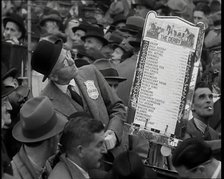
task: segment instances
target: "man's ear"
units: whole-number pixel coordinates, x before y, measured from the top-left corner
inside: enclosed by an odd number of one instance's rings
[[[191,107],[191,111],[194,112],[195,112],[194,104],[192,104]]]
[[[57,74],[50,74],[48,78],[53,81],[58,81],[58,77]]]
[[[78,145],[76,148],[77,154],[80,158],[83,158],[85,156],[85,152],[83,151],[85,151],[83,146],[82,145]]]
[[[206,169],[205,170],[205,166],[201,165],[200,164],[197,168],[197,171],[201,173],[204,173]],[[202,174],[202,176],[203,176],[203,175]]]

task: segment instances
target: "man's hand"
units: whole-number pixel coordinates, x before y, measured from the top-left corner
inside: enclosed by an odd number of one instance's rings
[[[117,142],[117,139],[115,134],[114,131],[110,130],[107,130],[104,135],[105,139],[105,142],[107,150],[113,149],[115,146]]]

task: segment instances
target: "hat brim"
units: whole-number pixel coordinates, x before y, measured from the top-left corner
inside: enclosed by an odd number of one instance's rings
[[[43,141],[52,137],[58,134],[63,131],[65,125],[67,121],[66,119],[61,117],[57,114],[56,113],[56,117],[58,118],[56,125],[47,133],[40,137],[33,139],[25,137],[23,134],[21,121],[18,122],[14,127],[12,131],[12,134],[14,138],[18,141],[19,141],[23,143],[31,143]]]
[[[141,42],[142,41],[129,41],[128,43],[135,48],[140,48]]]
[[[44,76],[42,82],[44,82],[50,74],[52,70],[57,62],[57,60],[61,52],[63,45],[62,41],[61,40],[57,40],[55,43],[56,45],[54,50],[55,54],[54,52],[51,58],[54,59],[55,59],[54,64],[52,64],[52,66],[48,73],[45,75]]]
[[[11,68],[7,73],[2,76],[2,78],[3,80],[8,77],[11,76],[14,78],[15,78],[18,73],[18,70],[15,68]]]
[[[60,17],[59,17],[52,15],[47,15],[47,16],[42,19],[41,18],[40,25],[41,26],[43,26],[46,21],[55,21],[59,23],[61,23],[61,21]]]
[[[1,94],[1,98],[3,98],[7,96],[13,92],[16,88],[15,88],[11,86],[4,86],[3,90],[2,88],[1,90],[2,90]]]
[[[101,40],[102,41],[104,46],[108,44],[108,41],[103,37],[95,35],[87,35],[80,38],[84,41],[85,41],[85,39],[90,37],[94,37]]]
[[[87,30],[87,29],[83,27],[77,26],[78,27],[73,27],[72,30],[74,34],[77,30],[81,30],[86,32]]]
[[[24,25],[23,25],[14,19],[10,17],[6,17],[3,19],[3,23],[4,27],[6,26],[7,22],[12,22],[16,23],[19,27],[22,33],[21,39],[22,38],[24,38],[26,33],[26,29],[25,29]]]
[[[74,60],[75,62],[75,64],[78,68],[83,66],[91,64],[89,62],[83,59],[78,59]]]
[[[127,80],[126,78],[113,76],[104,76],[104,78],[110,82],[119,83],[124,81]]]

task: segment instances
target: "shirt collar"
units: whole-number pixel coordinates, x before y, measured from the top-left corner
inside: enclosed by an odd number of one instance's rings
[[[89,174],[82,168],[70,159],[68,158],[67,158],[70,162],[78,168],[86,179],[90,179]]]
[[[207,126],[207,125],[198,119],[196,118],[194,118],[194,121],[197,128],[204,134],[205,130]]]
[[[55,84],[63,93],[67,93],[67,91],[68,85],[71,85],[76,87],[76,82],[73,80],[71,80],[69,84],[67,85],[60,85],[56,83]]]

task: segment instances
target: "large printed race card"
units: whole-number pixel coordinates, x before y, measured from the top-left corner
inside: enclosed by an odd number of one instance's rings
[[[204,24],[202,23],[195,25],[178,17],[168,16],[158,16],[154,11],[150,11],[146,17],[142,38],[140,51],[138,56],[135,74],[132,87],[129,106],[130,104],[135,110],[133,123],[137,124],[146,129],[157,131],[170,135],[174,135],[177,121],[181,119],[184,115],[188,115],[186,110],[190,105],[196,80],[201,54],[204,35]]]

